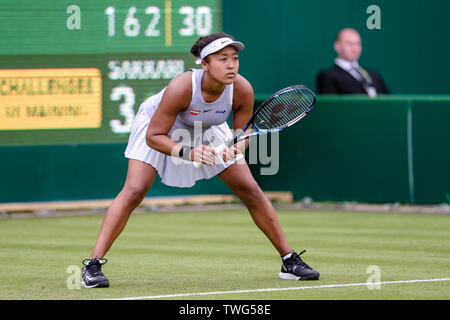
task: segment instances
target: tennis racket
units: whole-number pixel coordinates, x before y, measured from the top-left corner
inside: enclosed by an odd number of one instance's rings
[[[293,125],[307,115],[313,107],[316,101],[316,95],[308,88],[301,85],[296,85],[280,90],[264,101],[258,108],[252,116],[248,123],[231,139],[225,143],[215,148],[216,154],[221,155],[224,150],[232,146],[236,143],[252,136],[278,132]],[[203,163],[194,161],[193,165],[197,168],[203,167]],[[248,134],[243,134],[251,126],[256,130]]]

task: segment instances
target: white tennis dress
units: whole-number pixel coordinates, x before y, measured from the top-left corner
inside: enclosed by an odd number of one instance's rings
[[[125,156],[130,159],[136,159],[147,163],[156,169],[164,184],[179,187],[192,187],[197,180],[210,178],[216,175],[243,157],[240,153],[236,158],[225,163],[221,157],[216,157],[216,164],[212,166],[205,165],[198,169],[193,166],[192,162],[163,154],[149,147],[146,143],[146,133],[151,118],[158,107],[166,88],[142,103],[135,118],[127,147],[125,151]],[[178,114],[173,126],[168,135],[173,140],[184,145],[197,146],[201,143],[215,147],[232,138],[233,134],[226,121],[232,109],[233,91],[233,84],[227,85],[222,94],[216,101],[209,103],[204,101],[201,91],[201,81],[204,69],[192,69],[192,97],[191,102],[187,110]]]

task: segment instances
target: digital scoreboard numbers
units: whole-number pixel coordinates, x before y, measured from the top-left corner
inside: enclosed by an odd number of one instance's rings
[[[189,49],[199,37],[221,31],[221,1],[216,0],[102,1],[37,1],[27,0],[15,5],[15,1],[0,2],[0,122],[0,145],[18,145],[126,142],[139,106],[148,97],[159,92],[176,76],[196,66]]]
[[[136,41],[128,41],[128,46],[147,47],[149,51],[161,51],[161,48],[172,48],[175,50],[185,50],[198,36],[205,36],[211,34],[213,30],[217,30],[217,6],[199,5],[202,1],[192,1],[188,3],[184,1],[163,0],[165,1],[160,1],[160,5],[154,5],[159,2],[152,2],[152,5],[140,8],[135,6],[125,7],[120,7],[110,6],[105,9],[105,14],[107,17],[107,32],[109,39],[109,49],[120,48],[124,44],[115,40],[126,41],[125,39],[133,39]]]

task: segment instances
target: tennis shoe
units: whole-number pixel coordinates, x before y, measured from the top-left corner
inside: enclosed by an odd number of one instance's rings
[[[102,266],[108,261],[105,259],[91,258],[93,259],[86,259],[82,261],[84,266],[82,270],[82,285],[87,288],[98,288],[109,287],[109,281],[106,277],[101,270]]]
[[[319,280],[320,273],[309,266],[300,258],[300,255],[306,252],[306,250],[304,250],[299,253],[292,252],[291,256],[282,262],[281,272],[279,274],[279,279],[290,280]]]

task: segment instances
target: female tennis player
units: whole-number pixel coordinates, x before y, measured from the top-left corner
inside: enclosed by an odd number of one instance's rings
[[[243,49],[244,45],[225,33],[217,33],[197,39],[190,52],[197,58],[197,64],[201,64],[201,69],[193,69],[176,77],[159,93],[147,99],[140,107],[136,117],[125,153],[129,160],[127,176],[124,186],[107,211],[90,259],[83,259],[82,284],[88,288],[109,286],[109,281],[101,270],[102,265],[107,261],[104,257],[125,226],[132,211],[139,205],[150,189],[157,173],[166,185],[180,187],[192,187],[198,179],[207,179],[217,175],[241,200],[247,207],[255,223],[269,239],[282,258],[281,279],[300,280],[319,280],[319,273],[304,263],[297,253],[292,250],[283,232],[273,207],[254,179],[242,154],[250,141],[244,140],[227,149],[221,154],[216,154],[214,147],[234,137],[226,121],[232,111],[232,124],[235,129],[243,128],[252,115],[254,98],[253,89],[247,80],[238,74],[239,64],[238,52]],[[193,167],[193,161],[202,162],[203,166],[199,168]]]

